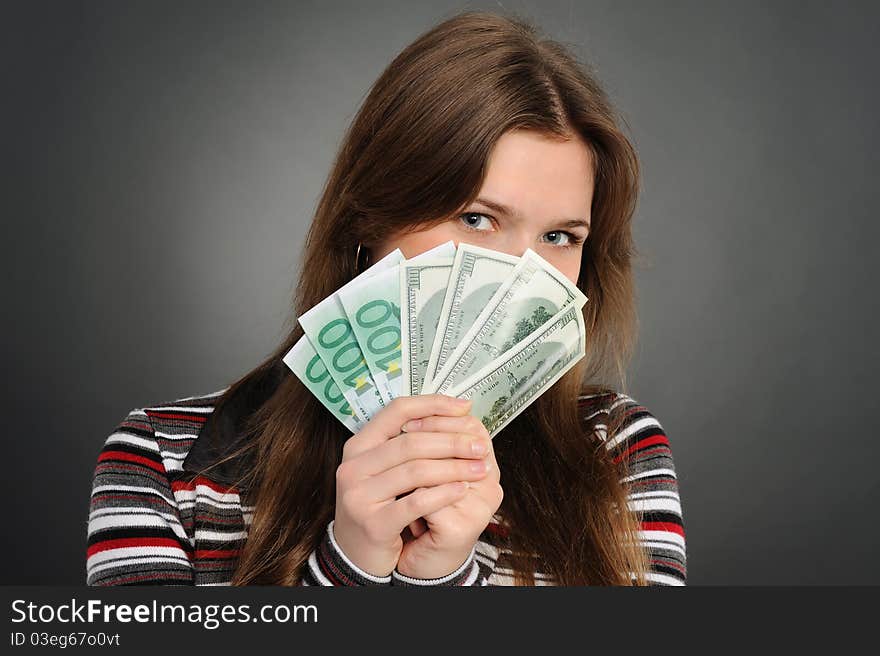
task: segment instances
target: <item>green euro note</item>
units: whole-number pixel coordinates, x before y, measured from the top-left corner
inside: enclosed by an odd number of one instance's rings
[[[338,292],[328,297],[300,316],[298,321],[344,396],[349,402],[358,416],[367,420],[371,418],[386,405],[372,377],[345,311],[339,299]],[[362,278],[368,278],[394,266],[402,259],[402,252],[395,250],[341,288],[346,288]]]
[[[402,373],[401,360],[401,325],[400,320],[398,267],[393,267],[339,291],[338,295],[372,376],[386,404],[400,394]]]
[[[353,433],[359,431],[365,423],[357,417],[351,405],[341,392],[308,337],[304,334],[282,359],[285,363],[319,401],[342,423]]]

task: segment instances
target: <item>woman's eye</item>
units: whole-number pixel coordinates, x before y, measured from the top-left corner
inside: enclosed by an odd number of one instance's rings
[[[569,244],[571,240],[571,236],[567,232],[559,231],[552,231],[545,234],[548,238],[549,242],[555,245],[560,245],[564,246]]]
[[[475,230],[484,231],[488,231],[492,229],[491,222],[487,216],[479,213],[471,212],[463,214],[459,217],[466,227]]]

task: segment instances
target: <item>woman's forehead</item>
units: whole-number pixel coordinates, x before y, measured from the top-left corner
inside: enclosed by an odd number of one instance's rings
[[[579,219],[588,221],[594,185],[592,156],[590,150],[579,140],[560,141],[534,132],[512,131],[502,136],[491,153],[484,181],[477,196],[487,208],[506,215],[513,220],[557,221]]]

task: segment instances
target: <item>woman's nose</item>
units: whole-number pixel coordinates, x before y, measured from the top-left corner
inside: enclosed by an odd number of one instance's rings
[[[531,245],[531,236],[523,232],[517,232],[509,231],[506,235],[502,237],[496,247],[496,250],[509,254],[516,257],[520,257]]]

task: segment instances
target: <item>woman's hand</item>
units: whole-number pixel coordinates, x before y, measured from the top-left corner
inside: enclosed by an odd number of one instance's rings
[[[397,566],[397,571],[409,577],[424,579],[439,578],[454,571],[465,562],[477,540],[500,505],[503,498],[503,491],[500,485],[500,474],[489,433],[476,417],[466,415],[455,417],[433,416],[409,422],[403,428],[408,432],[415,430],[449,434],[480,435],[488,449],[484,458],[473,462],[481,462],[488,466],[488,474],[479,480],[470,482],[466,494],[447,505],[423,515],[424,519],[417,520],[408,526],[412,539],[406,539]],[[422,489],[417,489],[413,494],[421,493]]]
[[[471,403],[440,394],[397,397],[370,420],[365,427],[345,442],[342,461],[336,471],[336,505],[333,533],[339,547],[355,566],[375,576],[387,576],[394,570],[403,549],[402,531],[421,516],[428,516],[474,492],[467,489],[467,482],[475,483],[486,477],[487,473],[471,469],[472,462],[482,462],[484,458],[473,450],[473,444],[481,444],[491,453],[491,443],[484,429],[475,435],[466,431],[436,432],[429,429],[400,434],[402,425],[413,419],[435,420],[464,418]],[[421,548],[413,554],[420,564],[423,556],[432,555],[433,570],[456,558],[463,547],[462,538],[469,539],[478,517],[475,512],[463,532],[445,523],[458,515],[442,515],[444,522],[438,541],[427,551]],[[479,422],[466,422],[474,431]]]

